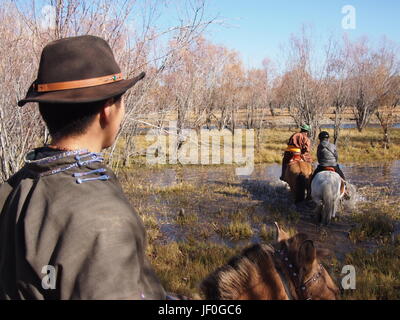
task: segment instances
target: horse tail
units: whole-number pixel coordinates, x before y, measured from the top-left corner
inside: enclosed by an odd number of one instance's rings
[[[305,193],[307,186],[307,180],[306,176],[302,173],[300,173],[297,177],[296,190],[296,194],[295,199],[296,197],[296,203],[303,201],[305,198]]]

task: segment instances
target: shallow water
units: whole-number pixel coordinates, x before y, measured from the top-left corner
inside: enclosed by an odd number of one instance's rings
[[[256,165],[251,176],[241,177],[235,175],[235,168],[206,166],[200,167],[195,167],[187,166],[178,171],[174,169],[167,169],[151,173],[148,178],[150,183],[157,186],[164,187],[171,186],[183,182],[198,185],[226,181],[227,177],[242,182],[251,180],[255,180],[269,182],[278,182],[281,171],[281,165],[275,164]],[[358,187],[370,186],[387,187],[390,191],[392,195],[400,196],[400,160],[390,162],[365,164],[341,165],[342,170],[345,175],[347,180]]]
[[[161,224],[160,228],[163,235],[163,239],[167,241],[185,241],[188,236],[201,237],[197,232],[201,227],[210,228],[209,224],[212,222],[219,226],[228,224],[237,210],[246,212],[250,209],[249,216],[259,215],[265,223],[271,224],[270,219],[274,219],[269,212],[275,208],[283,214],[289,210],[298,211],[301,217],[296,224],[298,231],[305,232],[318,242],[319,241],[336,252],[340,256],[349,251],[353,245],[349,243],[348,236],[350,226],[344,221],[329,229],[328,236],[316,225],[313,219],[312,207],[308,207],[309,202],[296,208],[292,202],[290,193],[286,185],[279,180],[282,166],[278,164],[266,165],[262,164],[255,167],[251,176],[245,177],[236,176],[235,167],[219,166],[187,166],[150,171],[146,175],[146,183],[159,187],[167,187],[177,185],[181,183],[202,187],[209,185],[214,190],[216,186],[226,187],[228,186],[239,187],[250,194],[250,198],[228,191],[226,199],[219,196],[226,191],[221,191],[210,199],[202,195],[192,191],[182,197],[187,203],[181,204],[182,198],[179,193],[170,197],[164,198],[155,194],[148,199],[148,203],[153,204],[147,208],[147,214],[156,215]],[[373,163],[366,165],[355,164],[342,166],[343,171],[348,181],[358,188],[369,187],[384,187],[383,193],[399,197],[400,193],[398,186],[400,179],[400,161],[384,163]],[[233,247],[248,243],[261,241],[258,237],[260,224],[253,221],[251,226],[255,232],[253,238],[242,241],[232,241],[213,232],[204,241],[223,244]],[[175,218],[179,210],[185,206],[185,214],[195,214],[198,220],[195,224],[195,229],[177,224]],[[351,211],[358,202],[368,200],[372,201],[381,195],[377,194],[366,195],[367,198],[363,198],[357,194],[353,203],[344,204],[344,215]],[[222,218],[217,215],[219,210],[230,213]]]
[[[343,171],[347,179],[352,183],[359,187],[369,186],[382,187],[387,187],[391,195],[400,196],[400,190],[399,186],[400,182],[400,161],[398,160],[396,161],[363,165],[353,165],[343,166]]]

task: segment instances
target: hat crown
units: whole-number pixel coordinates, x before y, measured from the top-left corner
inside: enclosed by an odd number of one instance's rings
[[[42,84],[69,81],[81,80],[105,76],[122,72],[115,59],[114,55],[108,43],[104,39],[94,36],[86,35],[75,37],[65,38],[51,42],[43,49],[40,61],[37,79],[37,84]]]
[[[300,129],[307,131],[311,131],[311,126],[307,124],[304,124],[300,126]]]
[[[330,137],[329,133],[325,131],[322,131],[319,135],[319,139],[321,140],[325,139],[329,139]]]

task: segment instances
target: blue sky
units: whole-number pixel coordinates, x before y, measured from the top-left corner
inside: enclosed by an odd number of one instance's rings
[[[373,41],[377,42],[384,35],[393,41],[400,43],[400,0],[207,0],[206,18],[215,17],[225,20],[226,26],[215,25],[210,27],[205,36],[215,43],[238,51],[247,67],[261,67],[263,59],[267,57],[275,61],[282,57],[282,51],[281,46],[287,44],[291,35],[300,31],[303,24],[311,27],[317,43],[321,49],[323,44],[323,40],[332,34],[339,38],[345,31],[352,40],[366,35]],[[180,6],[184,0],[166,0],[170,9],[162,9],[162,17],[159,23],[170,26],[176,24],[176,12],[172,11]],[[356,10],[356,30],[343,30],[342,25],[342,7],[351,4]],[[50,0],[35,0],[38,10]],[[27,3],[32,0],[19,0],[23,3]]]
[[[280,45],[287,43],[292,33],[297,33],[301,28],[302,24],[310,25],[317,39],[325,39],[331,34],[339,36],[346,31],[351,39],[366,35],[373,41],[378,41],[384,34],[393,41],[400,42],[400,0],[394,0],[266,0],[209,0],[207,12],[209,16],[219,14],[220,18],[226,19],[230,27],[212,26],[206,36],[214,42],[239,51],[245,64],[250,67],[261,67],[262,61],[266,56],[275,59],[281,55]],[[342,30],[342,20],[344,16],[341,11],[344,5],[352,5],[356,10],[356,30]]]

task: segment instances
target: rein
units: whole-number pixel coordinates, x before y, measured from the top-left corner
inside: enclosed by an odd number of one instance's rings
[[[280,277],[284,287],[289,300],[294,300],[293,295],[290,291],[290,280],[293,284],[296,292],[297,297],[306,300],[312,300],[311,294],[309,292],[309,288],[314,284],[322,277],[323,266],[320,262],[318,271],[311,276],[308,280],[302,283],[299,282],[299,273],[297,269],[294,264],[289,261],[286,250],[275,250],[274,255],[276,257],[280,260],[281,264],[286,267],[287,274],[289,274],[289,279],[285,276],[285,272],[279,268],[276,268]]]

